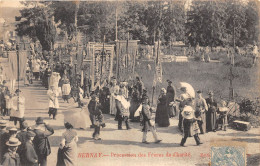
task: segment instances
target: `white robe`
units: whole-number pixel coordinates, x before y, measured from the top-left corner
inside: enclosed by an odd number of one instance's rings
[[[14,96],[12,99],[12,106],[10,116],[16,117],[18,118],[22,118],[24,117],[25,107],[25,99],[24,97],[20,95],[18,98],[18,96]]]
[[[58,99],[59,94],[58,90],[51,90],[51,89],[47,91],[47,94],[49,98],[49,107],[55,108],[59,108],[59,104]]]

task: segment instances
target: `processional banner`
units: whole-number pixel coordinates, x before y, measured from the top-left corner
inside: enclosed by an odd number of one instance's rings
[[[117,41],[118,60],[118,66],[117,64],[118,70],[118,76],[120,81],[122,81],[126,80],[133,75],[134,75],[134,70],[136,57],[138,49],[138,40],[132,40],[126,41],[128,40]]]
[[[112,78],[113,66],[113,61],[114,49],[114,45],[109,45],[95,44],[97,45],[93,45],[92,52],[92,58],[91,75],[92,87],[95,87],[95,83],[99,83],[100,85],[107,80],[108,81],[110,81],[111,76]]]
[[[16,51],[8,51],[8,60],[9,64],[8,77],[9,78],[12,80],[16,80],[18,77],[18,55]],[[19,51],[19,78],[24,78],[26,69],[27,58],[29,54],[29,52],[27,51]]]

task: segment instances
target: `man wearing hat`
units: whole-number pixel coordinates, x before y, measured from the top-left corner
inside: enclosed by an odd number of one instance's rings
[[[176,114],[176,108],[171,105],[171,102],[172,104],[175,100],[175,95],[176,93],[175,88],[176,87],[172,86],[172,81],[168,80],[167,79],[168,85],[166,95],[167,100],[166,103],[168,111],[169,116],[170,118],[175,116]]]
[[[92,126],[90,127],[94,127],[94,131],[93,136],[92,134],[93,139],[97,140],[101,140],[101,138],[99,138],[100,132],[100,126],[104,127],[105,126],[104,124],[103,117],[101,109],[101,105],[99,104],[99,100],[95,94],[92,94],[91,99],[91,100],[88,105],[88,109],[90,114],[90,118],[92,122]]]
[[[41,166],[46,166],[47,164],[47,156],[51,153],[51,149],[50,144],[48,138],[50,136],[54,134],[54,130],[50,126],[45,123],[44,122],[42,117],[38,117],[36,120],[36,125],[33,130],[36,135],[33,141],[33,142],[35,149],[36,152],[38,156],[38,164]]]
[[[13,137],[16,138],[17,134],[17,128],[13,127],[9,129],[9,138]]]
[[[9,137],[9,134],[7,130],[6,129],[7,125],[6,121],[2,120],[0,120],[0,163],[2,162],[2,158],[4,154],[7,149],[6,144],[5,145],[6,141],[8,141]]]
[[[21,130],[21,131],[17,133],[17,136],[16,136],[19,140],[21,143],[22,144],[24,144],[26,142],[27,138],[26,134],[27,136],[27,131],[28,127],[29,127],[27,122],[25,120],[23,123],[22,121]]]
[[[38,166],[38,157],[36,152],[34,146],[33,142],[34,138],[36,135],[33,131],[28,131],[26,134],[27,139],[26,144],[25,142],[23,149],[23,153],[19,156],[21,156],[21,162],[22,166]]]
[[[11,137],[6,143],[6,144],[8,147],[7,152],[4,154],[3,159],[1,163],[1,165],[6,166],[19,166],[21,165],[20,160],[19,154],[17,153],[16,153],[18,146],[22,143],[16,138]]]
[[[209,98],[206,99],[206,102],[208,106],[208,110],[206,114],[206,126],[207,132],[210,131],[216,132],[217,127],[216,123],[217,119],[217,113],[216,115],[217,107],[217,103],[214,97],[213,97],[214,95],[213,91],[210,91],[209,94]]]
[[[187,99],[187,102],[183,109],[183,111],[181,112],[183,119],[183,137],[180,144],[181,146],[185,146],[184,145],[188,137],[190,137],[194,136],[197,146],[198,145],[203,144],[200,141],[198,134],[200,131],[198,126],[197,123],[195,116],[195,112],[193,108],[191,107],[192,103],[192,99],[188,98],[190,99]]]

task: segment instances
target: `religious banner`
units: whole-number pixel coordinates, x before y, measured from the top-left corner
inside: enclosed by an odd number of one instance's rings
[[[153,83],[153,87],[155,87],[157,82],[162,83],[162,66],[161,62],[160,49],[160,45],[157,44],[157,47],[156,46],[155,44],[155,49],[156,47],[157,49],[155,61],[155,71]]]
[[[127,79],[132,75],[134,74],[134,70],[136,57],[138,49],[138,41],[140,40],[123,40],[117,42],[118,60],[118,71],[119,80],[123,81]]]
[[[93,56],[92,57],[92,66],[91,70],[92,72],[91,76],[92,86],[94,88],[97,83],[99,84],[103,83],[105,80],[110,81],[110,79],[112,76],[113,64],[114,46],[115,45],[109,45],[95,44],[97,45],[93,45],[92,52]]]
[[[18,56],[16,51],[9,51],[8,54],[9,69],[8,72],[8,78],[10,78],[10,80],[17,79],[18,77]],[[19,51],[19,78],[24,78],[26,69],[27,58],[29,54],[29,52],[27,51]]]

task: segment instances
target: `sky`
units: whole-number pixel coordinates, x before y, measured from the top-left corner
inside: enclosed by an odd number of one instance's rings
[[[22,7],[22,6],[19,1],[21,0],[0,0],[0,6],[3,7]]]

